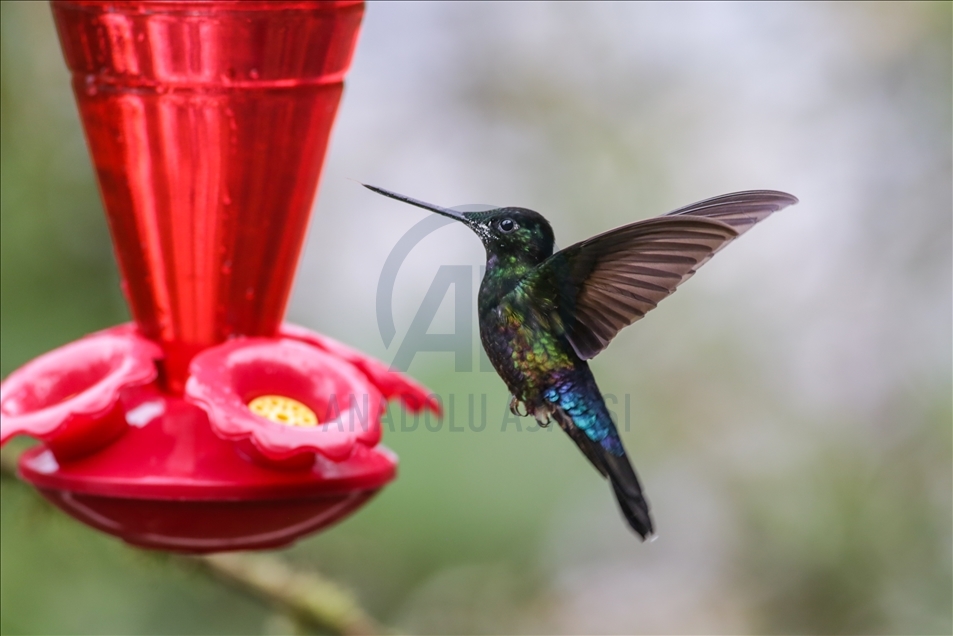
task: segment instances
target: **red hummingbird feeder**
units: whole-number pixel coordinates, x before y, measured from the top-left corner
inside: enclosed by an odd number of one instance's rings
[[[407,409],[439,408],[425,389],[378,362],[324,336],[282,322],[331,129],[363,14],[363,2],[99,2],[52,2],[53,13],[97,176],[133,322],[95,333],[39,357],[12,373],[0,388],[0,443],[23,433],[43,442],[20,456],[19,474],[56,505],[83,522],[142,547],[191,552],[268,548],[284,545],[348,516],[396,476],[396,456],[379,444],[386,400],[398,397]]]

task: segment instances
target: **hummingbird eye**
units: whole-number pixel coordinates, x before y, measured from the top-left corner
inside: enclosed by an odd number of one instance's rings
[[[498,222],[499,230],[505,233],[509,233],[514,231],[519,228],[518,224],[510,218],[505,218]]]

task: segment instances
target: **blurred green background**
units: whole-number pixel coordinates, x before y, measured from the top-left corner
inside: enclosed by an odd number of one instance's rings
[[[385,431],[385,442],[401,455],[401,477],[345,523],[282,552],[281,556],[344,582],[376,618],[402,631],[426,633],[952,633],[952,594],[951,229],[951,4],[945,2],[853,4],[370,4],[326,163],[321,190],[288,317],[390,361],[440,264],[482,264],[482,248],[464,227],[443,228],[423,241],[401,268],[394,295],[397,338],[385,348],[374,316],[377,279],[390,248],[425,213],[369,194],[348,177],[446,205],[485,203],[523,205],[548,215],[563,246],[615,226],[734,189],[775,188],[795,193],[802,203],[772,218],[723,253],[646,319],[622,334],[592,365],[604,391],[631,403],[630,428],[622,433],[653,505],[660,539],[642,545],[624,527],[609,490],[561,432],[501,429],[507,394],[494,373],[455,372],[450,353],[419,353],[408,372],[445,398],[487,394],[490,415],[486,431]],[[47,5],[2,2],[0,370],[4,376],[33,357],[86,333],[127,319],[104,218]],[[269,608],[154,554],[137,551],[48,509],[23,487],[4,479],[0,509],[0,632],[20,633],[280,633],[291,628]],[[430,331],[452,331],[452,300],[447,298]]]

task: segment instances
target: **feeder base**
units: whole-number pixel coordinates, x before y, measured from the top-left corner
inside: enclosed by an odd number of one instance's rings
[[[291,544],[298,538],[334,523],[360,507],[377,492],[368,491],[309,499],[245,501],[167,501],[103,497],[60,490],[40,489],[41,494],[55,505],[81,522],[142,548],[191,553],[280,548]]]
[[[86,524],[141,547],[192,553],[272,548],[290,544],[298,538],[339,521],[363,505],[396,474],[396,456],[383,446],[368,447],[358,443],[353,454],[341,463],[316,456],[312,466],[293,470],[270,469],[248,459],[233,442],[215,436],[204,411],[176,396],[163,393],[151,384],[123,396],[122,404],[129,427],[120,438],[98,452],[70,461],[58,461],[49,448],[40,445],[24,452],[19,461],[19,474],[59,508]]]

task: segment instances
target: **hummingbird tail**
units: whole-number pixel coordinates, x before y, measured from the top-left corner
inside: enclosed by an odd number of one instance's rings
[[[637,476],[612,425],[610,437],[612,450],[608,450],[604,445],[592,440],[585,432],[575,424],[571,415],[560,407],[555,407],[552,413],[562,429],[570,436],[584,454],[600,473],[609,480],[615,494],[622,513],[631,528],[644,540],[655,532],[649,509],[649,505],[642,493],[642,489]]]
[[[606,453],[605,458],[608,467],[609,479],[621,510],[631,528],[637,532],[643,540],[655,533],[647,502],[643,495],[639,481],[628,459],[624,454],[620,457]]]

